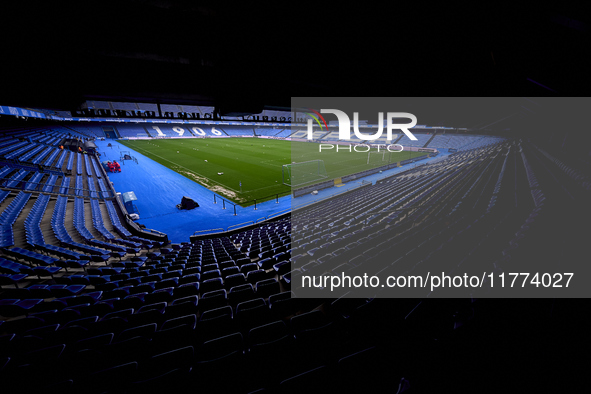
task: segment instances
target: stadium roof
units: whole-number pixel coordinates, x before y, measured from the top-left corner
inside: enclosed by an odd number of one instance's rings
[[[544,8],[528,9],[494,7],[488,10],[460,13],[444,4],[421,9],[399,8],[395,12],[379,6],[335,7],[330,5],[274,2],[253,7],[249,2],[162,0],[104,0],[100,2],[30,2],[25,0],[4,5],[3,15],[11,15],[7,24],[3,24],[3,48],[1,104],[63,110],[78,108],[87,99],[111,101],[154,102],[200,105],[228,104],[289,108],[291,96],[547,96],[586,95],[587,72],[591,58],[587,26],[577,9]]]

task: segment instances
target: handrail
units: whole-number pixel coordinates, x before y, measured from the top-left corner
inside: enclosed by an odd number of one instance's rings
[[[195,231],[193,235],[197,235],[198,233],[213,232],[219,232],[225,230],[222,228],[215,228],[217,229],[213,229],[201,230]],[[221,231],[218,231],[219,230]]]
[[[193,237],[197,237],[199,236],[195,233],[201,232],[203,233],[208,232],[212,232],[211,234],[215,234],[220,236],[232,234],[243,231],[248,228],[262,225],[264,222],[257,223],[251,222],[252,224],[230,230],[230,228],[229,228],[225,231],[222,229],[203,230],[195,232],[191,237],[192,242],[193,241]],[[206,236],[210,234],[202,234],[202,236]],[[214,233],[213,233],[214,231],[218,231]],[[245,223],[240,224],[241,225]],[[222,230],[220,231],[217,230]]]
[[[285,213],[289,212],[293,209],[289,208],[287,209],[273,213],[267,216],[266,218],[267,220],[275,216],[281,215]]]
[[[168,234],[161,232],[157,230],[145,228],[145,229],[142,230],[146,231],[160,235],[165,236]]]
[[[8,189],[19,190],[26,192],[38,192],[43,194],[60,195],[58,196],[74,197],[95,199],[102,200],[112,200],[116,196],[112,195],[112,190],[93,190],[82,188],[76,188],[72,186],[68,186],[68,193],[60,193],[59,190],[63,187],[57,183],[50,187],[54,189],[58,188],[58,192],[50,191],[44,191],[43,188],[49,185],[46,183],[34,182],[30,181],[20,180],[17,186],[22,185],[21,187],[10,187],[5,184],[13,179],[5,177],[0,179],[0,187]],[[38,185],[33,189],[25,189],[27,184],[33,184]],[[75,191],[82,191],[84,195],[76,195]]]
[[[359,186],[352,188],[343,190],[337,193],[328,196],[319,200],[307,201],[309,202],[296,206],[292,206],[292,209],[289,209],[293,212],[295,210],[300,209],[306,206],[314,204],[330,199],[339,195],[353,191],[363,187],[366,187],[372,184],[370,183],[366,184],[360,184]]]
[[[247,221],[242,223],[230,226],[225,230],[228,231],[232,228],[235,227],[237,227],[235,228],[242,227],[243,225],[250,224],[255,224],[255,222],[253,221]]]

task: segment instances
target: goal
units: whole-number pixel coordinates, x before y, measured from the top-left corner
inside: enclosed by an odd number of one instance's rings
[[[328,177],[323,160],[312,160],[304,162],[287,164],[282,166],[282,178],[283,184],[291,187],[304,185],[323,180],[328,178]]]
[[[384,151],[370,151],[368,152],[367,161],[367,165],[371,165],[373,167],[388,164],[390,157],[390,152],[386,152],[386,150],[382,150]]]

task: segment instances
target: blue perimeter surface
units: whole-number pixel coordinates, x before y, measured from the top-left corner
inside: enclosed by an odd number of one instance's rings
[[[140,218],[137,222],[151,229],[166,233],[170,241],[176,243],[189,241],[189,237],[197,231],[219,229],[227,230],[231,226],[242,224],[247,225],[272,215],[290,211],[293,207],[303,205],[339,194],[361,185],[362,178],[341,187],[335,187],[319,191],[318,195],[307,195],[294,199],[290,196],[280,197],[277,203],[273,200],[258,204],[256,211],[253,206],[244,208],[236,205],[236,217],[232,205],[226,202],[226,209],[223,209],[221,197],[216,195],[217,204],[214,204],[214,193],[206,188],[135,151],[111,139],[103,141],[97,140],[95,142],[101,155],[100,161],[117,160],[121,165],[121,173],[109,173],[109,178],[118,193],[133,191],[137,197],[135,204],[139,212]],[[392,169],[362,179],[374,183],[380,179],[411,168],[412,165]],[[197,201],[200,206],[192,210],[180,210],[175,206],[180,203],[184,195]],[[122,151],[127,151],[137,159],[137,164],[131,160],[120,161]],[[433,160],[440,160],[442,156],[447,156],[448,152],[441,152],[436,158],[420,161],[417,165],[423,164]],[[110,142],[113,147],[107,147]]]

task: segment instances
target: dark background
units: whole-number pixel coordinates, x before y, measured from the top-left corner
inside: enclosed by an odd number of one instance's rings
[[[457,9],[448,5],[410,6],[400,3],[384,4],[329,5],[312,2],[250,2],[166,0],[124,0],[35,2],[25,1],[3,3],[2,44],[2,85],[0,100],[7,105],[74,110],[87,99],[138,101],[195,104],[226,103],[289,107],[291,96],[390,96],[394,97],[467,96],[586,96],[590,55],[588,16],[579,9],[560,4],[530,7],[492,5]],[[549,88],[544,88],[528,80],[535,81]]]

